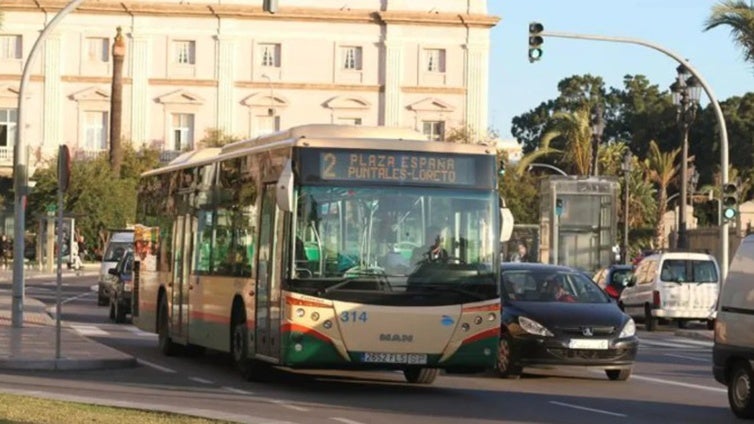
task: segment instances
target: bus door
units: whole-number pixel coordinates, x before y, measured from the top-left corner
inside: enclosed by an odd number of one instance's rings
[[[175,228],[173,240],[174,258],[173,271],[172,304],[171,337],[178,342],[187,342],[188,335],[189,291],[191,288],[190,279],[191,253],[191,246],[193,238],[193,218],[189,215],[178,216],[175,222]]]
[[[259,235],[258,274],[256,294],[255,321],[255,353],[272,357],[278,357],[275,349],[278,344],[277,340],[279,331],[272,328],[271,311],[273,304],[272,299],[280,297],[272,293],[273,283],[277,273],[275,264],[279,262],[276,246],[277,209],[275,191],[275,184],[267,184],[264,188],[261,209],[261,222],[259,228]]]

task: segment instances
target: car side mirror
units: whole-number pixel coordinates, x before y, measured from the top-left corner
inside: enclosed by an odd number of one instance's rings
[[[119,274],[117,268],[111,268],[109,269],[108,270],[108,274],[115,276],[118,276]]]
[[[636,280],[635,276],[632,276],[623,281],[623,285],[626,287],[632,287],[636,285]]]

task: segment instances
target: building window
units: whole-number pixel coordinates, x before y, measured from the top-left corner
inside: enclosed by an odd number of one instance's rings
[[[346,46],[341,48],[343,69],[350,70],[362,70],[362,48],[355,46]]]
[[[344,125],[348,125],[357,126],[362,125],[362,119],[360,118],[338,118],[337,120],[337,124]]]
[[[90,151],[95,151],[106,150],[108,147],[107,143],[108,133],[108,112],[100,111],[85,111],[85,138],[84,149]]]
[[[191,65],[195,65],[195,42],[186,40],[179,40],[174,42],[174,46],[175,60],[177,64]]]
[[[21,35],[0,35],[0,59],[21,59],[22,55],[22,39]]]
[[[0,147],[10,147],[15,145],[17,119],[17,109],[0,109]]]
[[[260,44],[259,48],[261,60],[261,66],[266,67],[280,67],[280,56],[281,48],[280,44]]]
[[[280,116],[261,115],[256,117],[256,132],[255,136],[258,136],[272,133],[280,130]]]
[[[99,37],[87,37],[86,42],[87,60],[91,62],[100,62],[104,63],[109,62],[110,54],[109,47],[109,43],[107,38]]]
[[[426,71],[430,72],[441,73],[445,72],[445,49],[425,49],[425,55]]]
[[[193,149],[194,141],[193,142],[194,132],[194,114],[172,114],[172,138],[173,136],[172,145],[174,150],[180,151],[184,151]]]
[[[434,141],[440,141],[444,140],[445,125],[444,121],[423,121],[423,133],[427,136],[429,140]]]

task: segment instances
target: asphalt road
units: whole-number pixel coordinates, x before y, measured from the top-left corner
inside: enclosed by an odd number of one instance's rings
[[[133,369],[79,372],[21,372],[0,374],[0,390],[15,390],[23,393],[53,395],[60,398],[141,407],[147,405],[248,423],[327,423],[331,424],[390,423],[581,423],[585,422],[616,423],[652,422],[675,423],[739,423],[729,411],[724,387],[715,382],[711,374],[711,342],[674,337],[670,328],[652,333],[640,332],[640,352],[631,380],[624,382],[609,382],[603,372],[586,370],[532,370],[518,380],[502,380],[490,375],[460,376],[441,376],[431,387],[405,384],[402,374],[390,372],[350,372],[273,370],[265,382],[246,382],[232,369],[226,356],[218,354],[188,357],[163,357],[156,351],[156,336],[141,332],[131,325],[115,325],[107,319],[107,307],[96,307],[96,294],[91,290],[95,277],[64,280],[62,318],[81,333],[138,358],[141,366]],[[48,303],[53,312],[56,299],[54,279],[27,281],[27,295]]]

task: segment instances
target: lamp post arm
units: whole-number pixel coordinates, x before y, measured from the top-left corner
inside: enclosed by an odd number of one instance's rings
[[[552,165],[547,164],[543,163],[538,163],[534,162],[536,163],[532,163],[528,166],[531,168],[534,167],[538,167],[547,168],[557,172],[562,175],[565,176],[569,176],[566,172],[559,168]]]
[[[716,118],[720,135],[721,173],[721,189],[728,181],[728,169],[729,157],[727,131],[724,117],[720,106],[710,86],[699,72],[683,57],[660,45],[644,40],[635,38],[572,33],[551,31],[542,31],[541,35],[549,37],[601,41],[641,45],[661,52],[674,59],[685,67],[698,81],[707,95],[713,108]],[[720,260],[721,276],[724,281],[728,271],[729,243],[728,223],[721,222],[720,229]]]

